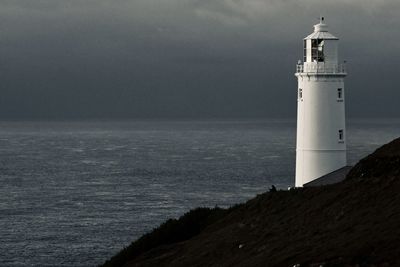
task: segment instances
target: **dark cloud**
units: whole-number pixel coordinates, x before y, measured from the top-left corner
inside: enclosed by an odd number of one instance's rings
[[[365,1],[275,0],[157,0],[85,0],[3,0],[0,4],[0,118],[7,119],[50,118],[55,119],[82,118],[214,117],[296,117],[296,80],[293,74],[295,65],[302,52],[302,38],[309,34],[319,15],[325,16],[332,32],[341,38],[340,57],[348,61],[349,75],[347,79],[347,108],[349,117],[386,116],[400,116],[398,105],[400,93],[396,85],[399,55],[400,2],[396,0]]]

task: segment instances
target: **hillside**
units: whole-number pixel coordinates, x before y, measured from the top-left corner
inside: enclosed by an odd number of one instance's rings
[[[245,203],[227,210],[215,209],[198,209],[190,212],[178,220],[170,220],[151,233],[147,234],[107,262],[104,266],[292,266],[296,264],[303,266],[376,266],[400,266],[400,138],[384,146],[359,162],[350,172],[345,181],[333,185],[264,193]]]

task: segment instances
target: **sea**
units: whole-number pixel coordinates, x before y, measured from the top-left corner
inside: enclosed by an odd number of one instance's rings
[[[0,266],[95,266],[99,265],[143,234],[150,231],[168,218],[176,218],[196,207],[227,207],[247,200],[266,191],[273,185],[284,190],[294,185],[296,121],[292,120],[241,120],[165,121],[111,121],[52,122],[0,122]],[[400,119],[354,119],[347,122],[348,162],[353,165],[380,146],[400,136]]]

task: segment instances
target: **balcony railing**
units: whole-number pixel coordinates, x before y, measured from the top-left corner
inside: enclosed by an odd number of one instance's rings
[[[302,64],[297,64],[296,67],[296,73],[309,73],[316,74],[314,73],[329,74],[346,74],[346,65],[344,64],[334,64],[314,63],[304,63]]]

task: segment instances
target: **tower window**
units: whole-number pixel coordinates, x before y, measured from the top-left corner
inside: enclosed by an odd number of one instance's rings
[[[339,142],[343,142],[344,140],[344,130],[342,129],[340,130],[339,130],[338,134],[339,132]]]
[[[303,62],[306,62],[307,60],[307,40],[304,40],[304,47],[303,58]]]
[[[342,100],[343,98],[343,89],[342,88],[338,88],[337,91],[337,96],[338,100]]]
[[[298,94],[298,99],[301,100],[303,99],[303,90],[300,88],[299,87]]]

